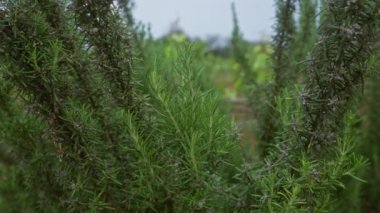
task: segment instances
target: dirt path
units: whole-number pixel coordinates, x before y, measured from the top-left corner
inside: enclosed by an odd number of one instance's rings
[[[256,140],[254,136],[254,120],[252,111],[250,107],[249,106],[247,99],[243,97],[238,97],[236,98],[227,100],[230,106],[230,112],[233,117],[235,120],[239,130],[239,136],[242,142],[246,143],[254,147],[257,145]]]

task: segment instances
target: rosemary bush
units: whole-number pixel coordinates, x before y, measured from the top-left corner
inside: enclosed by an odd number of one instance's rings
[[[276,109],[280,115],[274,143],[263,163],[258,165],[254,164],[244,165],[238,180],[246,183],[248,188],[242,199],[247,199],[245,204],[260,212],[289,212],[332,211],[337,208],[338,204],[334,197],[339,192],[338,188],[344,188],[344,180],[347,176],[361,181],[357,174],[366,166],[366,160],[355,153],[355,142],[358,137],[353,126],[357,120],[354,112],[346,113],[355,109],[354,101],[360,88],[371,55],[374,38],[372,32],[379,16],[379,3],[375,1],[327,1],[325,7],[325,20],[319,28],[319,39],[307,60],[308,81],[305,88],[294,89],[276,96]]]
[[[269,86],[270,91],[267,95],[266,102],[262,103],[261,112],[259,115],[259,125],[257,133],[261,143],[260,144],[261,154],[264,158],[268,153],[268,147],[271,146],[273,140],[279,124],[276,122],[278,115],[276,111],[276,106],[275,97],[280,95],[287,86],[293,85],[295,77],[295,70],[292,69],[291,58],[293,53],[292,48],[295,31],[294,15],[295,7],[295,0],[277,0],[276,5],[277,10],[276,15],[275,34],[273,37],[273,43],[274,51],[272,55],[273,77],[273,85]]]
[[[241,71],[244,81],[245,86],[255,85],[255,81],[256,77],[254,72],[252,72],[252,68],[251,67],[250,62],[247,57],[248,46],[247,42],[243,39],[243,36],[239,26],[238,18],[236,10],[235,3],[231,3],[231,8],[233,16],[233,29],[231,38],[231,42],[233,51],[233,56],[235,60],[240,66]],[[247,95],[250,96],[250,92],[248,87]]]
[[[363,200],[360,203],[363,210],[372,210],[373,212],[380,211],[380,206],[378,201],[380,198],[380,190],[378,186],[380,182],[380,158],[379,160],[380,153],[380,149],[378,141],[379,136],[378,126],[379,128],[379,108],[380,110],[379,101],[380,96],[379,89],[379,83],[378,70],[380,66],[379,61],[379,55],[377,52],[372,59],[372,68],[375,72],[366,78],[367,82],[365,97],[363,103],[364,112],[362,112],[363,116],[363,143],[361,146],[362,153],[369,159],[370,166],[364,171],[363,177],[367,182],[363,184],[360,188],[359,200]],[[379,50],[379,44],[377,41],[376,49]],[[379,30],[377,29],[376,33],[379,34]]]
[[[273,85],[265,102],[271,105],[264,110],[268,117],[258,118],[263,127],[260,141],[265,148],[263,158],[245,158],[239,144],[239,136],[234,124],[221,107],[222,100],[206,83],[210,78],[202,68],[206,54],[204,50],[185,41],[155,40],[135,24],[131,13],[132,1],[77,0],[67,1],[45,0],[3,0],[0,10],[0,209],[5,212],[198,212],[332,212],[343,210],[342,203],[349,200],[367,210],[377,208],[378,188],[377,130],[377,81],[371,78],[366,105],[368,113],[363,122],[366,129],[359,128],[358,98],[369,65],[374,61],[374,31],[379,19],[380,3],[374,0],[324,1],[321,20],[316,33],[316,1],[301,1],[301,15],[298,28],[293,16],[296,2],[292,0],[277,0],[277,26],[274,38],[273,69]],[[237,21],[237,15],[234,11],[233,55],[249,79],[247,87],[255,87],[257,83]],[[298,81],[294,76],[302,69],[303,77]],[[359,154],[361,149],[371,164]],[[366,141],[362,147],[357,145],[359,140]],[[255,88],[253,96],[262,90]],[[360,207],[349,210],[359,211]]]
[[[199,85],[200,68],[193,66],[191,53],[185,45],[174,57],[177,62],[170,66],[168,61],[163,69],[156,67],[153,61],[145,61],[153,71],[146,71],[145,79],[135,79],[133,73],[134,39],[129,36],[132,32],[120,14],[120,8],[111,1],[75,1],[68,3],[53,1],[31,1],[20,0],[7,2],[1,24],[1,98],[2,102],[1,111],[1,151],[7,160],[4,176],[5,184],[1,184],[2,207],[6,210],[28,209],[47,212],[108,211],[177,211],[186,208],[190,211],[223,208],[226,197],[215,191],[226,191],[224,173],[228,173],[228,153],[237,148],[231,125],[226,116],[218,110],[216,98],[209,92],[204,92]],[[146,94],[136,90],[139,81],[148,83],[149,90]],[[53,15],[56,20],[50,20]]]
[[[294,41],[291,46],[292,51],[291,55],[292,57],[291,61],[293,62],[292,67],[294,76],[293,77],[300,83],[305,80],[306,76],[305,68],[306,69],[304,61],[311,52],[312,48],[316,41],[317,29],[317,24],[318,0],[305,0],[303,1],[299,1],[300,15],[299,19],[297,22],[296,31],[294,35]]]

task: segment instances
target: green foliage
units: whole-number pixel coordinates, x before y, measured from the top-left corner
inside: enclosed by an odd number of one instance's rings
[[[363,114],[364,120],[363,130],[364,132],[363,143],[361,147],[363,154],[370,160],[370,165],[367,169],[364,174],[367,181],[368,182],[361,187],[361,197],[358,197],[363,199],[362,206],[363,209],[370,209],[375,212],[380,210],[380,206],[378,201],[380,193],[379,185],[380,181],[380,158],[379,160],[380,152],[380,147],[378,142],[380,135],[378,129],[380,124],[379,115],[380,111],[379,100],[380,96],[379,89],[379,77],[374,74],[369,77],[371,78],[367,78],[368,82],[366,89],[364,101],[364,110]],[[372,67],[377,70],[379,66],[379,57],[377,53],[373,59]]]
[[[210,209],[224,209],[222,203],[227,203],[226,196],[223,196],[227,189],[222,175],[225,170],[234,170],[229,166],[229,157],[228,152],[234,152],[237,148],[237,144],[234,139],[232,129],[225,115],[217,108],[218,100],[209,92],[202,92],[200,81],[200,69],[193,63],[191,48],[186,45],[178,50],[171,58],[175,58],[177,62],[169,66],[165,70],[155,69],[149,74],[149,94],[151,106],[149,116],[152,124],[148,139],[144,144],[152,144],[151,152],[147,146],[145,150],[149,153],[154,153],[154,158],[150,161],[149,166],[137,165],[136,169],[143,168],[154,173],[148,179],[146,175],[137,174],[139,181],[136,187],[136,199],[149,198],[141,187],[145,185],[148,189],[157,189],[162,192],[160,196],[155,190],[151,191],[151,196],[159,196],[158,199],[163,207],[155,209],[162,211],[180,211],[186,208],[190,211],[204,211]],[[135,200],[136,208],[141,209],[141,200]]]
[[[38,1],[29,6],[27,0],[7,3],[5,18],[2,22],[2,46],[5,50],[1,55],[1,99],[5,101],[0,111],[5,118],[1,122],[1,151],[9,154],[3,156],[10,159],[1,174],[6,183],[1,185],[2,208],[9,210],[28,209],[47,212],[75,211],[177,211],[185,208],[191,210],[222,209],[221,203],[228,203],[224,195],[227,185],[222,175],[234,170],[228,163],[229,153],[237,148],[230,121],[217,107],[218,101],[212,93],[203,89],[200,83],[200,68],[194,65],[189,46],[171,53],[158,55],[159,59],[165,60],[164,67],[156,66],[148,57],[146,63],[153,71],[147,70],[141,82],[148,83],[148,90],[139,97],[139,92],[132,87],[139,82],[133,78],[131,55],[132,48],[121,18],[111,4],[105,1],[76,1],[71,7],[77,8],[74,13],[68,12],[67,16],[61,16],[60,22],[49,23],[48,15],[51,10],[64,11],[63,5],[49,2],[50,10]],[[65,31],[65,38],[58,34],[57,30]],[[140,106],[135,100],[144,101]],[[169,62],[174,58],[175,64]]]
[[[333,211],[337,206],[335,198],[338,189],[345,189],[344,179],[349,178],[353,178],[357,181],[362,181],[356,174],[363,169],[366,164],[366,160],[355,153],[355,144],[357,137],[354,126],[356,122],[356,116],[351,112],[345,117],[343,134],[337,139],[333,152],[328,155],[315,157],[306,151],[300,151],[295,148],[300,142],[298,132],[303,119],[302,106],[297,97],[296,92],[289,92],[285,90],[282,96],[276,99],[280,123],[282,123],[281,130],[277,133],[276,142],[271,148],[269,154],[262,163],[252,163],[247,165],[241,170],[243,171],[238,178],[239,182],[247,182],[243,185],[250,187],[245,193],[247,205],[252,207],[250,209],[260,212],[292,212],[297,210],[297,212],[323,211]]]
[[[244,40],[238,26],[237,15],[233,5],[234,25],[232,40],[233,53],[229,59],[210,54],[202,41],[189,44],[186,38],[181,39],[165,38],[155,40],[137,26],[131,14],[133,3],[127,0],[112,1],[96,0],[51,1],[47,0],[14,0],[3,3],[0,11],[0,212],[112,212],[316,212],[357,211],[378,209],[379,180],[378,139],[378,79],[372,77],[366,91],[367,97],[363,112],[358,113],[358,94],[369,66],[375,67],[377,58],[373,55],[374,29],[378,21],[380,4],[376,1],[324,1],[322,18],[316,33],[316,1],[300,1],[301,19],[296,23],[293,16],[296,8],[293,0],[277,1],[277,21],[272,49],[265,44],[251,45]],[[236,126],[227,113],[225,91],[212,89],[219,83],[218,77],[226,74],[241,82],[232,82],[231,91],[238,93],[242,87],[244,95],[251,97],[255,115],[265,116],[258,118],[260,145],[266,147],[262,159],[242,145]],[[269,68],[266,61],[271,53],[274,74],[264,74]],[[304,72],[301,78],[294,77],[300,71]],[[367,114],[362,121],[358,114]],[[360,156],[359,149],[369,160]],[[316,36],[319,42],[313,45]],[[363,120],[363,128],[358,128]]]
[[[300,12],[300,16],[297,27],[294,37],[294,41],[296,41],[292,43],[292,62],[293,60],[292,68],[295,75],[295,79],[301,82],[305,80],[306,74],[305,69],[306,71],[306,65],[305,60],[311,52],[312,49],[317,40],[316,35],[317,37],[317,0],[305,0],[303,1],[299,1]]]
[[[275,108],[278,112],[277,123],[278,128],[274,142],[268,150],[268,155],[260,165],[253,164],[248,172],[242,173],[238,181],[247,181],[250,188],[247,192],[247,202],[260,212],[288,212],[332,211],[338,207],[338,202],[334,199],[340,188],[345,188],[346,177],[362,181],[357,175],[366,166],[366,160],[356,154],[355,143],[358,137],[353,124],[356,124],[354,113],[346,114],[353,105],[357,91],[365,72],[372,51],[370,47],[373,43],[372,29],[378,16],[379,3],[373,2],[361,2],[329,1],[326,6],[327,10],[325,16],[330,20],[319,27],[319,36],[323,39],[318,42],[308,59],[309,80],[306,85],[306,89],[302,89],[276,96]],[[277,49],[274,54],[279,54]],[[276,87],[281,87],[281,83]]]
[[[291,47],[293,44],[293,39],[295,32],[294,14],[295,8],[295,0],[279,0],[275,2],[277,7],[276,16],[275,34],[273,37],[274,52],[272,54],[273,73],[274,83],[269,87],[270,91],[266,95],[267,102],[263,103],[259,110],[263,112],[262,113],[259,118],[259,123],[262,123],[257,132],[260,142],[261,156],[268,154],[268,148],[273,140],[279,124],[275,121],[277,116],[276,112],[275,97],[280,95],[283,89],[294,83],[295,75],[294,70],[292,70],[291,57]]]
[[[292,70],[290,70],[291,63],[289,59],[290,53],[290,47],[292,44],[293,39],[295,30],[294,16],[295,6],[295,0],[276,0],[277,9],[276,16],[275,34],[273,37],[273,43],[274,49],[273,56],[273,63],[274,83],[275,81],[274,90],[274,94],[275,96],[281,93],[281,90],[286,87],[287,83],[291,85],[294,74]]]
[[[334,140],[339,132],[340,124],[349,105],[354,97],[355,92],[362,83],[363,76],[367,69],[367,64],[372,50],[363,46],[370,47],[373,43],[373,37],[372,32],[374,23],[379,15],[377,11],[379,4],[375,2],[339,2],[334,3],[330,1],[327,6],[328,11],[326,15],[329,21],[322,24],[317,45],[308,59],[308,63],[309,80],[305,90],[301,94],[302,103],[303,103],[306,115],[305,122],[306,127],[304,147],[309,148],[326,151],[330,146],[329,142]],[[358,14],[358,9],[364,12]]]
[[[233,55],[235,60],[240,66],[240,67],[243,77],[245,85],[254,85],[256,81],[256,79],[255,72],[252,72],[252,69],[248,59],[247,60],[248,44],[245,40],[244,42],[243,36],[240,30],[238,20],[237,14],[235,6],[235,3],[232,3],[231,6],[233,17],[233,23],[234,27],[233,28],[231,42],[233,50]],[[247,94],[249,95],[250,93],[248,90]]]

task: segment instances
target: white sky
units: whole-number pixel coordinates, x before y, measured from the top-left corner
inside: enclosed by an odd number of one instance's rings
[[[169,30],[170,26],[176,19],[180,20],[179,24],[184,31],[192,37],[197,37],[206,38],[209,36],[217,35],[227,39],[230,35],[232,30],[232,20],[231,3],[234,0],[135,0],[136,6],[134,13],[136,19],[145,23],[150,23],[152,32],[155,37],[159,37],[165,34]],[[235,0],[236,8],[240,26],[245,38],[252,41],[257,41],[265,38],[269,39],[272,31],[272,27],[274,19],[274,0]]]

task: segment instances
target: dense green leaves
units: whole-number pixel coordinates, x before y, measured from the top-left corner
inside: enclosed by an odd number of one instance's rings
[[[323,3],[322,18],[317,19],[317,1],[300,1],[301,20],[295,21],[296,1],[291,0],[277,1],[277,21],[271,54],[266,44],[252,46],[244,40],[239,29],[235,10],[231,58],[222,58],[211,54],[200,40],[191,45],[186,39],[152,39],[136,25],[131,14],[132,1],[75,0],[71,1],[13,0],[4,2],[0,9],[0,212],[109,212],[330,212],[337,211],[347,199],[359,205],[355,210],[377,208],[378,176],[378,149],[376,145],[378,120],[376,83],[374,79],[366,91],[369,97],[358,114],[358,97],[368,66],[378,66],[373,53],[375,26],[378,22],[380,4],[376,1],[327,1]],[[259,128],[251,132],[261,132],[259,144],[265,146],[265,156],[255,157],[259,152],[250,150],[239,144],[242,140],[234,123],[227,114],[223,91],[213,89],[210,81],[216,82],[221,69],[235,70],[241,88],[250,100],[255,116],[262,116],[263,105],[266,117],[255,118]],[[266,60],[272,54],[273,75],[263,74],[269,70],[260,59]],[[369,161],[358,154],[358,150],[363,151]],[[358,117],[367,112],[363,123]],[[363,140],[369,145],[358,146]],[[364,189],[365,197],[359,196]],[[364,122],[365,132],[360,128]]]

